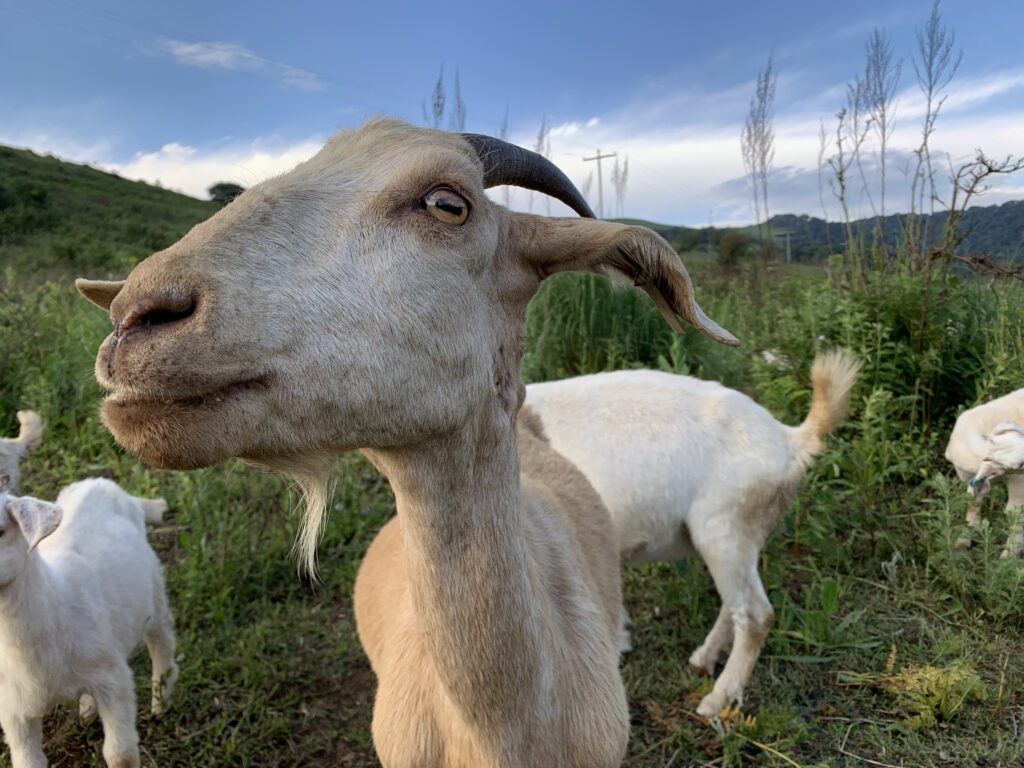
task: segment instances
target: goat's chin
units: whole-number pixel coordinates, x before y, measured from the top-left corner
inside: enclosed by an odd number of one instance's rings
[[[119,444],[151,465],[162,469],[189,470],[205,467],[247,452],[245,426],[252,424],[260,409],[253,403],[240,398],[217,399],[211,398],[198,402],[186,400],[125,400],[111,395],[101,405],[101,419]]]

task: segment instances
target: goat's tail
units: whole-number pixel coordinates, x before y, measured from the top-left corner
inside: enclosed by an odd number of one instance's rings
[[[813,389],[811,409],[806,419],[795,431],[794,436],[801,453],[801,463],[808,468],[814,458],[822,453],[824,449],[822,438],[832,432],[845,417],[850,393],[862,366],[858,359],[845,350],[837,349],[816,356],[811,369],[811,376]]]
[[[135,497],[140,506],[143,510],[146,522],[152,524],[159,524],[163,522],[163,514],[168,510],[168,504],[163,498],[149,499],[139,497]]]
[[[41,443],[43,435],[43,422],[39,414],[33,411],[17,411],[17,417],[20,423],[20,430],[17,441],[22,447],[23,453],[28,454],[35,450]]]

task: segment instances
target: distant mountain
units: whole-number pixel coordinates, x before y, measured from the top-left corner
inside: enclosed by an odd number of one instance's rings
[[[959,249],[962,254],[993,254],[1001,259],[1024,262],[1024,200],[983,207],[971,207],[965,216],[966,238]],[[790,233],[792,258],[798,261],[818,261],[839,250],[847,237],[844,223],[825,220],[807,215],[781,214],[770,218],[772,229],[775,234]],[[641,225],[654,230],[680,250],[715,245],[721,233],[733,228],[704,227],[699,229],[657,223],[639,219],[614,219],[621,223]],[[905,215],[899,214],[885,217],[885,233],[888,244],[894,248],[902,237]],[[854,234],[870,243],[877,224],[873,217],[852,222]],[[932,217],[923,217],[931,237],[940,233],[948,214],[941,212]],[[750,226],[738,229],[751,237],[757,237],[757,228]]]
[[[959,248],[962,254],[993,254],[1002,259],[1024,262],[1024,200],[1007,202],[999,205],[969,208],[962,224],[967,236]],[[839,222],[830,222],[804,215],[783,214],[771,217],[772,230],[777,233],[790,232],[793,259],[804,261],[819,258],[836,251],[846,238],[845,225]],[[886,242],[894,248],[902,237],[905,215],[889,215],[884,220]],[[876,228],[876,218],[858,220],[852,223],[855,236],[863,237],[869,243]],[[934,236],[941,232],[948,215],[945,211],[924,218],[929,233]]]

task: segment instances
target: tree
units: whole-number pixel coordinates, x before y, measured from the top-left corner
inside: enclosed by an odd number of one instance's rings
[[[507,103],[504,115],[503,120],[499,129],[499,138],[503,141],[508,141],[508,131],[509,107]],[[509,185],[505,185],[503,189],[504,195],[504,204],[506,208],[510,207],[510,189]]]
[[[546,158],[550,156],[551,149],[550,136],[550,126],[546,114],[543,114],[541,123],[534,148],[535,152]],[[529,194],[529,210],[532,214],[533,194],[532,190]],[[547,214],[550,215],[550,197],[546,197]]]
[[[444,83],[444,64],[442,63],[436,83],[433,91],[431,104],[432,110],[432,125],[435,129],[439,128],[444,114],[446,101]]]
[[[761,235],[762,251],[767,256],[773,254],[768,201],[768,177],[771,170],[774,154],[773,108],[777,76],[773,69],[773,52],[764,69],[758,73],[754,95],[751,100],[747,119],[741,133],[741,145],[744,163],[752,188],[755,210],[755,217],[760,230],[763,213],[764,229]]]
[[[935,0],[928,20],[923,28],[917,31],[917,55],[912,61],[920,90],[925,99],[925,107],[920,144],[915,150],[916,166],[912,181],[911,210],[905,225],[906,238],[913,266],[921,267],[925,262],[929,238],[928,226],[934,217],[938,196],[929,140],[934,132],[939,113],[948,95],[944,92],[956,74],[962,61],[963,49],[956,50],[955,34],[943,25],[939,8],[939,0]],[[924,197],[928,194],[930,216],[921,221],[925,211]]]
[[[892,44],[888,34],[875,27],[866,45],[866,64],[863,86],[864,105],[868,119],[878,139],[880,184],[879,191],[879,207],[876,212],[877,220],[876,241],[881,249],[886,250],[884,229],[886,182],[886,150],[893,128],[895,94],[902,71],[902,63],[894,61]]]
[[[612,174],[612,180],[616,193],[616,201],[617,215],[620,217],[624,216],[624,209],[626,190],[628,181],[629,167],[628,155],[626,155],[624,161],[620,167],[618,156],[616,156]]]
[[[211,200],[225,206],[246,189],[236,183],[228,182],[219,182],[210,186],[207,190]]]
[[[466,113],[466,107],[461,95],[461,89],[458,69],[456,69],[454,84],[454,101],[449,114],[449,131],[460,132],[465,131]]]

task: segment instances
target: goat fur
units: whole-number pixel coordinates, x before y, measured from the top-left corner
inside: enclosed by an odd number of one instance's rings
[[[63,488],[55,504],[0,492],[0,721],[11,752],[13,768],[43,768],[48,764],[42,750],[42,718],[55,703],[78,698],[84,718],[97,712],[104,726],[103,754],[109,768],[137,768],[140,764],[134,682],[127,658],[144,641],[152,659],[152,712],[160,715],[169,702],[178,673],[172,619],[166,597],[161,566],[146,538],[146,522],[159,522],[167,505],[163,500],[135,498],[107,479],[88,479]]]
[[[598,490],[618,531],[623,558],[631,562],[674,560],[697,551],[707,564],[723,602],[719,619],[703,644],[692,655],[689,663],[710,675],[726,647],[732,645],[725,668],[697,710],[704,717],[714,716],[742,693],[774,616],[757,572],[758,556],[767,538],[789,506],[807,470],[824,448],[822,440],[844,418],[849,395],[861,364],[842,351],[821,354],[812,365],[813,396],[809,415],[799,427],[786,427],[748,396],[714,382],[647,370],[617,371],[527,386],[526,405],[537,414],[553,448],[574,463]]]

